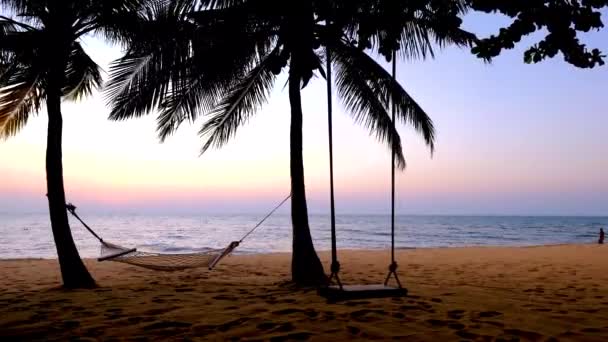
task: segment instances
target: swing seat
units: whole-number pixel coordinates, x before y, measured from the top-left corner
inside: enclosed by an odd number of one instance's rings
[[[370,285],[344,285],[341,287],[338,285],[332,285],[325,287],[319,288],[318,292],[320,296],[327,298],[330,301],[338,301],[354,299],[380,298],[397,297],[403,297],[407,296],[408,292],[407,288],[389,286],[382,284],[372,284]]]

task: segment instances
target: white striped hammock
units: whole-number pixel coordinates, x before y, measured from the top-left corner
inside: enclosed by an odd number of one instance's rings
[[[205,267],[211,270],[218,264],[221,259],[228,255],[239,245],[239,241],[232,241],[226,248],[220,249],[210,249],[203,252],[195,253],[169,254],[139,251],[135,248],[129,248],[102,241],[100,255],[97,261],[112,261],[124,263],[149,269],[163,271],[175,271],[201,267]]]

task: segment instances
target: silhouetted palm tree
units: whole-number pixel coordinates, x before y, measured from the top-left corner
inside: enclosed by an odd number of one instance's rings
[[[357,122],[364,125],[380,140],[396,147],[398,164],[402,168],[405,164],[399,135],[387,111],[392,100],[396,103],[398,118],[411,124],[420,132],[432,150],[434,141],[434,129],[430,118],[407,93],[364,49],[378,42],[383,49],[390,38],[400,46],[405,56],[423,56],[431,52],[432,42],[469,44],[471,36],[459,31],[455,38],[433,27],[437,15],[430,10],[423,15],[412,16],[406,8],[394,7],[404,13],[391,24],[398,25],[390,30],[379,25],[387,14],[376,1],[247,0],[239,1],[200,1],[196,10],[192,2],[178,0],[156,8],[140,18],[139,30],[133,33],[127,55],[113,64],[111,79],[107,86],[107,94],[112,106],[111,119],[120,120],[149,113],[153,109],[158,109],[158,132],[162,141],[184,121],[195,121],[201,113],[207,118],[200,132],[205,141],[202,151],[223,146],[236,132],[265,103],[278,75],[288,66],[288,85],[291,110],[290,153],[293,238],[292,279],[300,285],[316,285],[326,281],[323,268],[314,249],[309,229],[305,190],[302,151],[302,120],[301,89],[307,85],[316,71],[323,75],[321,47],[326,46],[332,50],[332,62],[336,68],[336,86],[345,106]],[[360,29],[366,32],[369,46],[363,46],[355,39]],[[388,32],[397,32],[393,37],[386,37]]]
[[[136,0],[0,0],[4,12],[0,19],[0,138],[5,139],[16,134],[27,122],[28,118],[38,112],[46,105],[48,116],[48,128],[46,157],[47,191],[51,224],[61,270],[64,286],[71,288],[93,287],[95,283],[80,258],[72,237],[67,218],[62,165],[62,123],[61,100],[78,100],[90,94],[102,81],[99,68],[81,46],[80,39],[87,34],[100,33],[114,39],[119,38],[118,24],[128,22],[124,17],[138,5]]]

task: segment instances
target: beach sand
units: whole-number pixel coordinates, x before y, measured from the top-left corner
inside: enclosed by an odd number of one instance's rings
[[[100,287],[92,290],[64,290],[59,287],[58,263],[53,260],[0,260],[0,340],[64,340],[76,337],[86,340],[108,340],[114,337],[122,340],[255,339],[266,340],[307,339],[316,340],[379,339],[427,340],[588,341],[608,341],[608,246],[590,245],[565,245],[540,247],[498,247],[398,250],[399,275],[411,294],[405,298],[371,299],[329,304],[313,290],[296,290],[285,281],[289,279],[290,254],[278,254],[228,257],[212,272],[202,269],[170,273],[151,271],[112,262],[85,261]],[[389,256],[387,251],[340,251],[342,281],[346,283],[379,283],[385,277]],[[324,264],[328,265],[329,253],[321,253]]]

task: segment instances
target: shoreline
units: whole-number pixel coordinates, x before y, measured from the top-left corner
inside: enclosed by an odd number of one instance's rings
[[[590,242],[588,243],[563,243],[532,245],[476,245],[454,246],[440,246],[418,247],[395,247],[395,251],[414,251],[419,250],[423,251],[436,250],[465,249],[512,249],[561,247],[574,246],[585,246],[600,245],[597,243]],[[265,252],[239,252],[238,249],[230,255],[239,256],[261,256],[284,255],[291,255],[291,251]],[[338,253],[345,252],[378,252],[389,251],[389,248],[346,248],[342,249],[338,248]],[[4,258],[0,257],[0,262],[7,261],[51,260],[57,260],[57,257],[34,257],[12,258]],[[331,249],[316,249],[318,254],[330,253]],[[192,252],[178,253],[162,252],[154,251],[154,253],[165,254],[189,254]],[[82,260],[97,261],[97,257],[83,257]]]

